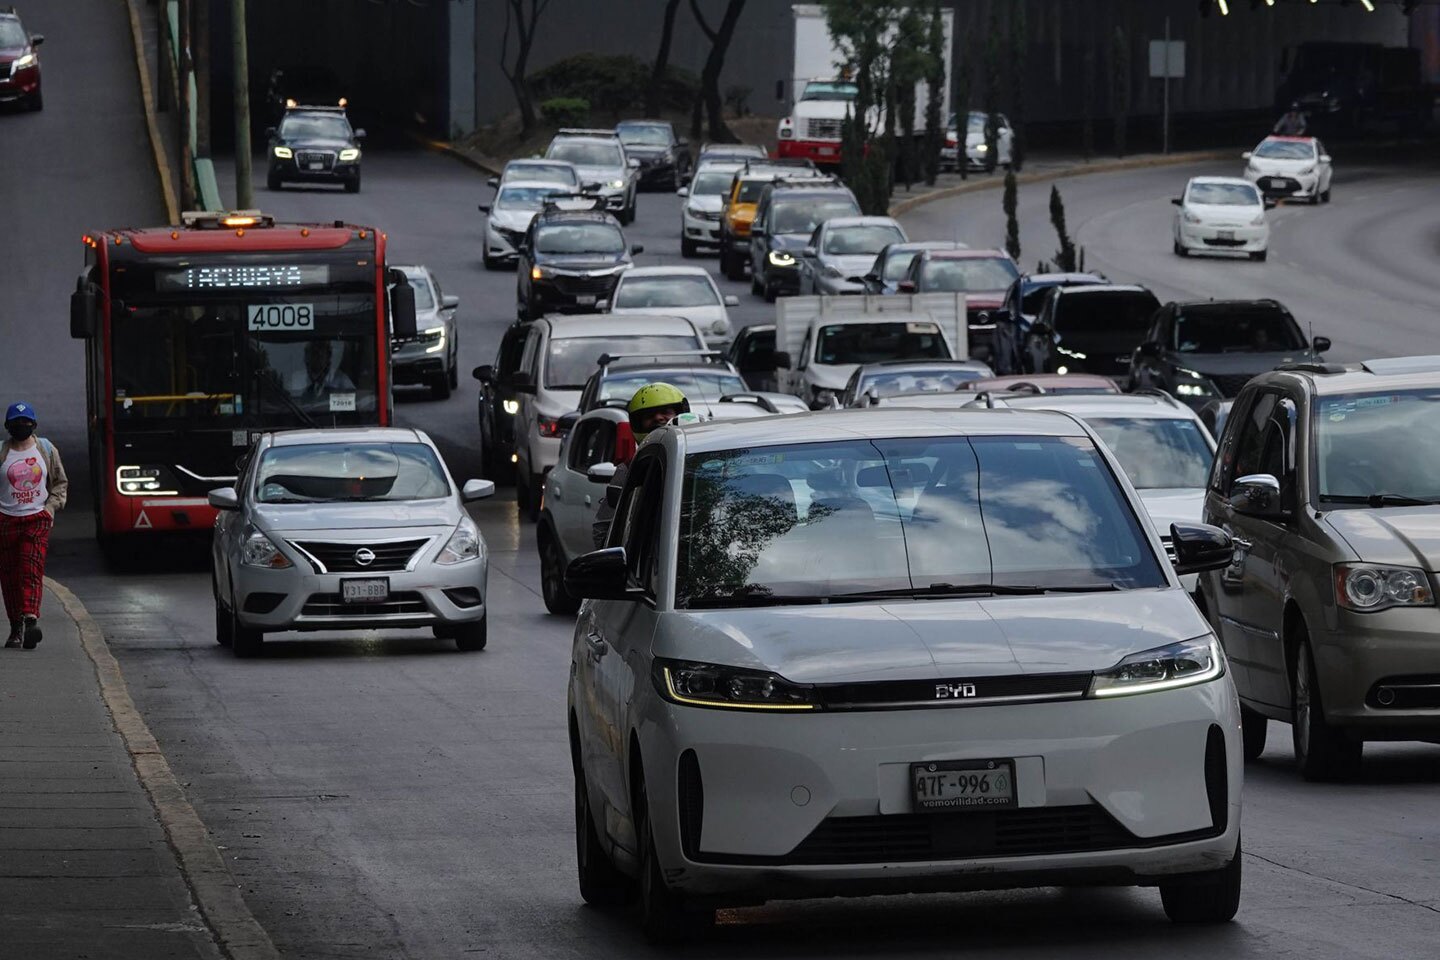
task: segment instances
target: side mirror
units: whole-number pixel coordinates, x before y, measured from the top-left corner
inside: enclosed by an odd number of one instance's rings
[[[275,138],[277,131],[276,127],[271,126],[266,128],[265,133],[266,139]]]
[[[778,369],[791,369],[792,365],[792,361],[789,353],[785,351],[777,351],[773,354],[775,367]]]
[[[751,231],[751,237],[763,237],[767,236],[767,230],[762,226],[752,224]]]
[[[581,416],[581,411],[575,410],[562,415],[557,421],[557,430],[562,436],[568,434],[575,426]]]
[[[803,256],[812,258],[817,255],[817,249],[812,245],[806,245],[803,249],[802,254]]]
[[[645,248],[642,244],[632,244],[630,248],[630,253],[633,255],[637,255],[643,253]]]
[[[1320,336],[1313,338],[1312,345],[1313,350],[1317,353],[1323,353],[1329,351],[1332,345],[1331,338]]]
[[[902,293],[915,293],[917,290],[917,285],[915,281],[909,279],[900,281],[897,285],[897,290]]]
[[[640,168],[640,161],[636,158],[632,157],[627,159],[626,165],[630,169],[634,170]]]
[[[398,339],[413,339],[417,334],[417,325],[414,289],[402,271],[392,268],[389,272],[389,278],[393,285],[390,291],[391,323],[391,335]]]
[[[1253,474],[1241,477],[1236,480],[1230,494],[1230,504],[1235,511],[1242,514],[1263,518],[1279,518],[1284,514],[1280,505],[1280,486],[1278,480],[1271,474]]]
[[[478,204],[477,209],[481,212],[487,214],[491,213],[492,206],[489,204]]]
[[[212,490],[207,494],[207,500],[210,506],[218,510],[227,511],[238,510],[240,505],[238,493],[234,487],[225,487]]]
[[[1319,158],[1319,163],[1331,163],[1332,159],[1330,155],[1326,154],[1322,154]]]
[[[1174,566],[1177,574],[1184,575],[1222,569],[1233,563],[1233,545],[1231,537],[1218,527],[1199,523],[1172,523],[1170,530],[1175,553]]]
[[[727,307],[734,307],[739,305],[739,298],[735,295],[725,295],[722,302]]]
[[[45,42],[45,36],[42,34],[32,34],[29,39],[32,46],[38,47]]]
[[[1253,151],[1246,151],[1241,154],[1241,158],[1247,161],[1251,159],[1253,155]]]
[[[634,600],[641,592],[627,586],[628,571],[624,547],[612,547],[580,555],[568,565],[564,575],[565,587],[571,595],[582,599],[611,600]]]
[[[512,375],[511,382],[512,389],[518,394],[527,394],[534,395],[536,392],[536,385],[532,374],[525,371],[517,371]]]
[[[94,336],[98,327],[99,298],[97,288],[83,278],[77,285],[77,289],[72,293],[70,307],[70,332],[73,339],[88,339]]]
[[[688,197],[689,193],[688,186],[681,185],[676,190],[676,195],[681,198]]]
[[[475,367],[472,372],[472,377],[476,380],[483,383],[492,383],[494,380],[494,370],[493,365],[486,364]]]
[[[1137,350],[1139,356],[1147,358],[1154,358],[1160,356],[1161,352],[1161,344],[1155,341],[1148,341],[1140,344]]]
[[[590,466],[587,471],[587,479],[593,483],[608,484],[614,477],[617,471],[617,466],[612,462],[600,462]]]
[[[865,285],[870,282],[872,275],[868,275],[862,276],[855,276],[847,277],[846,281],[854,284]]]
[[[498,189],[500,182],[498,177],[493,176],[488,178],[486,182],[489,187]]]
[[[1179,206],[1183,205],[1183,198],[1179,197],[1171,198],[1172,205]]]
[[[622,491],[621,488],[612,484],[606,486],[603,495],[606,505],[613,509],[618,507]]]
[[[364,128],[361,128],[354,130],[353,135],[356,140],[362,140],[367,137],[367,133]]]
[[[458,296],[454,295],[443,295],[441,306],[442,310],[453,310],[458,307],[460,300]]]
[[[1264,210],[1269,210],[1275,208],[1278,204],[1277,198],[1269,196],[1263,196],[1262,201]]]
[[[462,500],[467,503],[487,498],[493,495],[495,491],[494,481],[482,479],[472,479],[465,482],[462,488]]]
[[[611,307],[611,301],[607,299],[599,299],[595,304],[595,308],[597,312],[608,312]]]

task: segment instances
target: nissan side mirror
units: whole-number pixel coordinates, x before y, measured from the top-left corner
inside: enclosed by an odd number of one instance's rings
[[[239,510],[239,498],[235,487],[225,487],[212,490],[207,494],[207,501],[211,507],[223,511]]]
[[[587,479],[593,483],[608,484],[614,477],[617,471],[617,466],[612,462],[600,462],[590,466],[587,471]]]
[[[458,296],[454,295],[443,295],[441,303],[441,310],[454,310],[458,307],[460,300]]]
[[[462,500],[467,503],[487,498],[493,495],[495,491],[495,485],[493,481],[484,479],[470,479],[462,486]]]
[[[581,555],[571,562],[565,570],[564,579],[565,588],[572,596],[584,599],[607,600],[634,600],[642,593],[639,589],[629,587],[626,554],[624,547],[611,547]]]
[[[1175,554],[1174,567],[1178,576],[1222,569],[1232,564],[1234,547],[1231,536],[1218,527],[1201,523],[1172,523],[1170,529]]]
[[[1252,474],[1238,478],[1233,485],[1230,496],[1230,504],[1235,511],[1242,514],[1262,518],[1279,518],[1283,513],[1280,503],[1280,486],[1278,480],[1271,474]]]
[[[640,244],[631,244],[630,251],[631,255],[637,255],[644,252],[644,245]]]
[[[475,367],[472,372],[472,377],[476,380],[483,383],[492,383],[494,379],[494,370],[493,365],[486,364]]]
[[[414,290],[403,271],[391,267],[389,271],[389,280],[393,285],[390,290],[391,324],[391,335],[398,339],[413,339],[417,334],[417,326],[415,296]]]
[[[739,306],[739,300],[738,296],[731,294],[733,295],[725,295],[722,302],[727,307]]]
[[[491,213],[492,206],[489,204],[478,204],[477,209],[481,212],[487,214]]]
[[[511,382],[511,386],[515,393],[534,395],[536,392],[536,385],[532,374],[524,371],[517,371],[512,375]]]
[[[1331,338],[1323,336],[1318,336],[1313,338],[1312,345],[1314,352],[1319,353],[1330,351],[1332,344]]]
[[[793,366],[790,354],[785,351],[775,351],[774,355],[774,364],[777,369],[789,369]]]

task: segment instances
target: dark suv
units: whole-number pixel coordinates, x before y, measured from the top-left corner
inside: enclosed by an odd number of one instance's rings
[[[519,406],[514,384],[514,375],[519,370],[529,326],[517,320],[503,334],[494,363],[475,367],[471,375],[479,382],[478,414],[483,472],[486,478],[497,482],[514,481],[514,422]]]
[[[42,34],[27,34],[18,15],[11,8],[0,14],[0,103],[17,101],[34,112],[43,109],[40,62],[37,49],[45,40]]]
[[[852,192],[836,179],[810,177],[802,179],[776,179],[767,184],[760,194],[750,232],[750,256],[752,291],[763,296],[767,302],[773,302],[779,294],[799,293],[798,261],[817,226],[826,220],[835,217],[860,216],[860,208]]]
[[[643,245],[629,245],[616,219],[605,210],[605,199],[578,195],[552,198],[532,220],[519,251],[517,266],[517,312],[520,320],[532,320],[548,312],[574,313],[596,311],[598,301],[611,299],[620,274],[633,265],[633,255],[643,252]],[[591,201],[587,206],[574,206],[576,201]]]
[[[1105,285],[1051,287],[1023,343],[1022,362],[1025,373],[1092,373],[1125,380],[1129,376],[1131,355],[1145,338],[1160,303],[1153,293],[1139,285]]]
[[[1252,377],[1286,363],[1318,361],[1331,344],[1329,338],[1317,336],[1311,345],[1288,310],[1274,299],[1221,301],[1170,302],[1157,313],[1145,341],[1138,346],[1131,361],[1130,376],[1134,388],[1159,388],[1198,409],[1212,401],[1234,397]]]
[[[1087,273],[1044,273],[1022,275],[1013,282],[1000,305],[989,312],[988,321],[993,325],[995,346],[991,363],[998,374],[1022,373],[1022,349],[1026,336],[1051,287],[1060,286],[1101,285],[1109,282],[1104,276]]]
[[[655,120],[627,120],[617,124],[615,130],[628,156],[639,159],[639,178],[641,187],[659,187],[673,191],[689,179],[692,165],[688,142],[678,137],[669,121]]]
[[[278,127],[269,128],[267,188],[278,191],[286,181],[341,183],[347,192],[358,193],[361,186],[361,142],[366,134],[364,130],[352,128],[343,107],[315,106],[297,106],[286,109]]]

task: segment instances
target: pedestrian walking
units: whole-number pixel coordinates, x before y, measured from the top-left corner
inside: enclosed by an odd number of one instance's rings
[[[49,440],[35,435],[38,421],[33,406],[19,401],[7,409],[4,425],[9,438],[0,444],[0,589],[11,629],[4,647],[32,649],[43,639],[39,621],[49,537],[56,513],[66,504],[69,483],[57,450]]]

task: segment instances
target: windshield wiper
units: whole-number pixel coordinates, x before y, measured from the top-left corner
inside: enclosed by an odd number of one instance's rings
[[[299,405],[289,393],[270,381],[267,377],[261,375],[256,377],[257,382],[271,390],[273,394],[279,396],[283,403],[309,426],[319,430],[321,425],[303,408]]]
[[[1055,585],[1049,586],[981,583],[961,584],[938,582],[925,587],[903,588],[856,592],[834,595],[828,599],[835,600],[893,599],[919,598],[948,598],[981,595],[998,596],[1030,596],[1051,593],[1108,592],[1120,590],[1119,586],[1110,582],[1074,585]]]
[[[1320,494],[1319,499],[1326,502],[1365,504],[1373,508],[1380,508],[1388,506],[1411,506],[1440,505],[1440,499],[1415,498],[1407,495],[1388,493],[1375,493],[1366,495]]]

